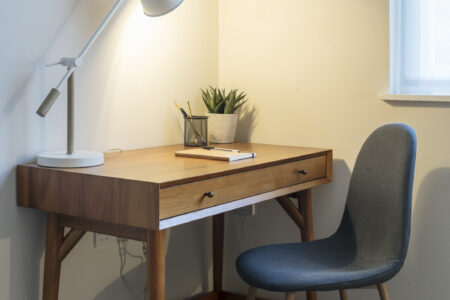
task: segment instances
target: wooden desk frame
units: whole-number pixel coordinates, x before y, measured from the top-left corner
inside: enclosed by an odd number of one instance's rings
[[[248,197],[161,220],[156,225],[145,228],[114,223],[77,216],[71,216],[48,209],[36,207],[47,211],[46,243],[43,296],[43,300],[57,300],[58,298],[61,263],[81,239],[87,231],[120,237],[145,242],[147,246],[147,300],[165,300],[165,267],[166,239],[165,229],[211,216],[213,217],[213,291],[207,294],[194,297],[194,299],[209,300],[229,300],[246,299],[246,296],[223,291],[222,284],[224,233],[224,212],[251,205],[271,199],[276,199],[281,206],[300,229],[302,241],[309,241],[314,238],[313,231],[311,188],[331,181],[332,175],[332,153],[329,149],[320,154],[326,156],[326,172],[324,177]],[[18,191],[19,205],[33,207],[31,192],[23,188],[33,175],[31,173],[37,169],[45,172],[45,169],[39,167],[19,166],[18,171]],[[310,290],[307,294],[308,300],[317,299],[316,293]],[[298,201],[298,206],[292,202],[292,197]],[[64,228],[70,228],[69,232],[64,235]]]

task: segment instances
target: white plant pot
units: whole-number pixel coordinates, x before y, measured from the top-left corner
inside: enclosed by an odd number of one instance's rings
[[[208,119],[208,130],[209,142],[216,143],[233,143],[234,141],[237,125],[238,118],[238,114],[221,114],[207,113]]]

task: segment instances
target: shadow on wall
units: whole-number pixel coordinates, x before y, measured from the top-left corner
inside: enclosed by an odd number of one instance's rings
[[[255,105],[251,106],[247,103],[244,107],[240,112],[239,121],[235,140],[239,142],[248,142],[251,136],[254,129],[257,125],[257,114],[258,112]]]
[[[335,159],[333,162],[333,179],[332,183],[324,185],[314,189],[312,194],[313,200],[313,212],[315,236],[316,239],[321,238],[325,238],[333,234],[336,230],[340,223],[344,210],[346,198],[348,193],[348,189],[351,177],[351,172],[345,161],[340,159]]]
[[[0,195],[2,195],[0,203],[0,243],[2,250],[2,255],[9,264],[9,285],[4,281],[1,286],[9,289],[9,299],[21,299],[25,292],[25,298],[34,299],[39,295],[40,261],[44,251],[44,238],[45,218],[44,214],[24,208],[18,207],[15,200],[16,175],[15,168],[4,174],[0,174]],[[21,292],[17,291],[18,286],[16,282],[20,282],[20,288]],[[4,249],[9,246],[8,250]]]
[[[414,203],[412,233],[409,252],[406,261],[404,270],[399,277],[405,276],[404,280],[398,280],[397,284],[405,282],[406,286],[401,289],[394,290],[392,294],[393,298],[402,298],[402,291],[411,290],[410,294],[416,299],[445,299],[450,292],[450,287],[448,283],[448,278],[450,278],[450,270],[447,263],[450,259],[450,220],[449,216],[450,208],[450,168],[443,168],[434,170],[425,176],[419,188],[417,196]]]
[[[45,83],[45,77],[43,73],[45,56],[56,40],[66,22],[67,18],[75,8],[79,0],[75,0],[57,7],[66,9],[52,21],[42,22],[42,16],[41,12],[55,6],[55,1],[48,0],[29,4],[28,9],[24,10],[20,1],[8,3],[10,13],[0,20],[0,27],[8,27],[7,35],[3,37],[6,41],[2,51],[0,78],[0,126],[1,143],[0,152],[2,158],[0,165],[0,251],[1,255],[0,294],[0,299],[38,299],[40,276],[40,262],[44,250],[45,214],[37,211],[18,207],[16,203],[16,164],[31,161],[34,157],[33,150],[39,144],[31,141],[37,141],[39,127],[30,128],[31,124],[30,105],[36,105],[33,97],[39,98],[39,87],[42,94]],[[43,31],[48,33],[49,39],[39,37]],[[22,17],[18,19],[16,13],[20,10]],[[16,38],[19,36],[27,38]]]
[[[2,106],[1,113],[4,115],[9,115],[17,104],[20,99],[23,99],[26,90],[24,87],[28,87],[35,74],[38,73],[37,77],[41,80],[40,84],[42,93],[49,92],[44,90],[45,82],[45,78],[44,73],[46,61],[46,56],[49,51],[61,34],[67,23],[70,15],[76,8],[79,4],[80,0],[71,0],[72,5],[61,19],[62,22],[52,27],[53,30],[47,44],[42,46],[31,62],[24,66],[21,65],[17,67],[9,81],[15,83],[10,85],[5,84],[6,104]],[[51,7],[52,5],[51,1],[47,0],[48,3],[41,3],[38,5]],[[40,18],[40,14],[34,14],[36,18]],[[29,30],[29,26],[23,27]],[[21,46],[15,44],[12,46]]]
[[[385,100],[385,102],[386,102],[394,107],[406,107],[411,108],[409,107],[424,108],[434,108],[438,107],[443,108],[450,108],[450,103],[448,102],[441,102],[413,101],[395,101]]]
[[[46,142],[45,124],[33,113],[48,91],[46,81],[49,71],[45,69],[48,54],[53,49],[62,47],[58,41],[67,27],[72,14],[79,9],[80,0],[59,1],[55,0],[45,0],[37,2],[28,1],[25,11],[23,1],[12,1],[7,6],[8,14],[1,14],[0,27],[7,29],[2,37],[5,42],[0,60],[0,139],[0,154],[2,158],[0,165],[0,255],[0,299],[39,299],[40,266],[45,244],[45,214],[36,210],[21,208],[16,205],[16,164],[29,162],[35,159],[35,152],[45,148]],[[59,12],[46,19],[49,11]],[[92,34],[90,29],[85,36]],[[59,58],[52,57],[55,61]]]
[[[247,293],[248,286],[239,277],[235,268],[235,262],[238,255],[248,249],[268,244],[296,242],[300,242],[300,231],[274,199],[257,205],[255,216],[241,216],[234,214],[228,214],[226,218],[225,231],[224,286],[226,290],[231,290],[243,294]],[[333,167],[334,177],[333,182],[313,189],[313,205],[315,236],[321,238],[329,236],[336,231],[343,214],[351,172],[344,160],[333,160]],[[269,299],[284,299],[284,294],[264,291],[258,291],[258,296]],[[320,299],[336,299],[336,293],[320,293]],[[300,292],[296,299],[304,299]]]
[[[211,224],[210,220],[202,220],[173,228],[172,227],[169,239],[166,260],[166,299],[171,300],[185,299],[193,294],[207,292],[209,287],[209,271],[212,267],[212,249],[208,246],[212,243],[211,236]],[[113,282],[97,295],[93,300],[108,300],[113,299],[130,300],[145,299],[146,267],[145,263],[137,266],[124,275],[126,282],[121,277]]]
[[[126,300],[132,300],[145,299],[145,289],[146,267],[145,263],[142,263],[124,274],[124,279],[119,278],[114,281],[109,285],[94,298],[94,300],[119,299]]]

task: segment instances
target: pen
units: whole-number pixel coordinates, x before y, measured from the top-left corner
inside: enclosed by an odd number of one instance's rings
[[[191,108],[190,103],[191,102],[187,101],[189,116],[189,118],[193,119],[192,118],[192,112]],[[197,135],[195,129],[194,131],[194,136],[195,144],[198,144]],[[192,124],[192,121],[191,122]]]
[[[185,110],[182,108],[180,108],[181,111],[184,117],[187,118],[189,117]]]
[[[203,149],[210,150],[215,150],[224,151],[240,153],[241,151],[242,150],[232,149],[223,148],[208,146],[202,146]]]
[[[178,108],[185,118],[188,118],[188,115],[182,107],[181,107],[175,102],[176,107]]]

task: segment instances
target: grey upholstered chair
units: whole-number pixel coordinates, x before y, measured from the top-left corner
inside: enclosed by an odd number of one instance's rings
[[[350,183],[345,211],[340,225],[336,233],[325,239],[301,243],[269,245],[249,250],[240,255],[237,261],[237,269],[241,278],[250,285],[248,300],[255,300],[256,288],[286,293],[286,299],[293,300],[295,291],[315,291],[340,290],[341,299],[347,299],[345,289],[357,288],[377,285],[381,299],[389,299],[384,283],[397,274],[403,265],[407,252],[410,232],[411,214],[411,202],[416,150],[416,139],[414,131],[405,124],[390,124],[379,128],[371,134],[362,147],[354,168]]]

